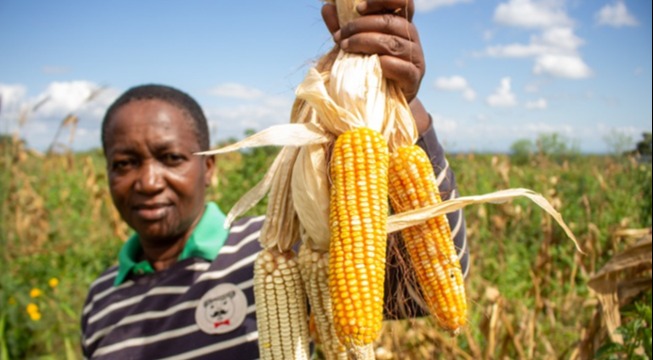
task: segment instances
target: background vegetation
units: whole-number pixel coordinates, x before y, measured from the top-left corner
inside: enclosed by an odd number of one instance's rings
[[[650,280],[651,195],[650,133],[631,151],[602,156],[580,154],[572,143],[556,134],[545,134],[535,141],[521,140],[513,145],[511,155],[463,154],[448,156],[463,195],[481,194],[507,188],[526,187],[543,194],[559,210],[580,241],[587,254],[580,254],[552,219],[532,203],[519,200],[504,204],[472,206],[466,209],[468,236],[471,244],[472,270],[467,282],[470,310],[468,327],[456,338],[438,330],[429,319],[388,322],[376,348],[378,359],[484,359],[651,358],[651,303]],[[99,273],[116,261],[117,251],[129,233],[111,204],[101,152],[40,154],[25,149],[23,142],[5,135],[0,142],[0,359],[79,359],[79,316],[88,286]],[[218,157],[218,169],[210,195],[227,212],[238,198],[261,177],[277,150],[264,148]],[[613,336],[608,336],[609,321],[603,316],[608,309],[590,285],[616,285],[622,322]],[[600,272],[616,255],[648,240],[648,261],[620,272]],[[265,213],[265,203],[251,211],[255,214]],[[645,279],[636,286],[624,280]]]

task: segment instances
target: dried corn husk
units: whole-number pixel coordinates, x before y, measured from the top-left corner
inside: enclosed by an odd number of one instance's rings
[[[292,183],[292,199],[300,221],[306,233],[311,233],[311,237],[305,237],[309,243],[308,245],[312,250],[328,251],[330,233],[328,220],[329,212],[329,184],[327,174],[327,147],[319,144],[302,147],[293,170]],[[309,207],[309,203],[311,211],[303,211],[302,209]]]

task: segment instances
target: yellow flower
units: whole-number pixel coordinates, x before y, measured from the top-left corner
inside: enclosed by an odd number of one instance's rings
[[[52,288],[56,288],[58,286],[59,282],[59,281],[55,276],[48,281],[49,286]]]
[[[41,318],[41,313],[37,311],[29,314],[31,320],[35,321],[39,321]]]
[[[39,310],[38,305],[37,305],[33,303],[29,303],[26,307],[26,312],[31,316],[32,314],[39,313]]]
[[[35,298],[40,296],[42,295],[42,291],[40,289],[36,288],[32,288],[30,292],[30,296],[31,298]]]
[[[26,311],[31,319],[31,320],[35,321],[39,321],[41,318],[41,314],[37,305],[33,303],[29,303],[26,308]]]

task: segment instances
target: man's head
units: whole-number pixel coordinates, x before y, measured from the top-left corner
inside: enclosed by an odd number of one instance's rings
[[[208,149],[208,139],[206,121],[199,106],[193,99],[178,90],[158,85],[146,85],[129,90],[110,107],[104,119],[102,131],[103,146],[107,164],[109,186],[113,201],[121,216],[139,235],[142,241],[157,247],[165,247],[183,243],[188,237],[201,217],[205,202],[205,188],[209,186],[214,169],[214,157],[197,156],[196,152]]]

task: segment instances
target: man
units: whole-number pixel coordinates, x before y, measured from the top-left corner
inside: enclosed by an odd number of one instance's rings
[[[246,359],[258,358],[255,306],[252,286],[253,264],[259,249],[258,237],[263,217],[238,220],[229,230],[222,229],[225,216],[215,203],[205,203],[205,190],[215,169],[214,158],[193,155],[209,148],[208,129],[202,109],[190,96],[176,89],[161,85],[144,85],[130,89],[118,98],[107,111],[102,126],[102,139],[112,199],[121,216],[135,232],[119,253],[119,265],[106,270],[92,285],[82,315],[83,349],[85,357],[105,359],[203,358]],[[419,143],[429,154],[438,170],[447,168],[442,149],[435,136],[428,114],[416,96],[424,73],[424,59],[415,27],[411,23],[414,1],[398,0],[369,0],[358,6],[361,17],[340,30],[333,5],[325,5],[323,9],[324,20],[334,39],[346,51],[380,55],[384,76],[398,83],[409,101],[421,135]],[[459,249],[464,247],[464,222],[459,211],[448,216],[452,227],[462,228],[457,237]],[[455,187],[453,175],[448,169],[447,180],[440,186],[443,193],[450,194]],[[466,254],[460,262],[467,268]]]

